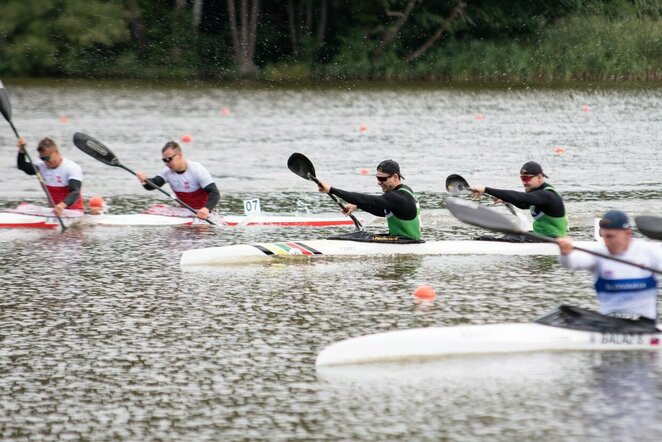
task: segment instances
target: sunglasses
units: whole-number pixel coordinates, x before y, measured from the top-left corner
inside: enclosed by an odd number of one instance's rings
[[[169,163],[179,154],[177,153],[169,157],[166,157],[162,158],[162,161],[167,164],[168,163]]]
[[[394,175],[389,175],[387,176],[376,176],[377,181],[380,182],[384,182],[388,179]]]
[[[46,156],[42,156],[38,157],[44,162],[46,162],[50,161],[51,157],[52,156],[47,155]]]
[[[526,183],[530,181],[538,175],[520,175],[520,178],[522,182]]]

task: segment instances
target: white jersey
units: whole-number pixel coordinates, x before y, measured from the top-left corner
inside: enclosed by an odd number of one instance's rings
[[[658,283],[652,272],[640,268],[575,250],[569,254],[560,256],[560,264],[569,269],[576,270],[580,269],[593,271],[594,283],[600,305],[600,314],[638,315],[657,320],[657,291]],[[615,256],[635,263],[662,270],[662,246],[655,244],[633,239],[625,253]],[[591,249],[609,256],[607,248],[603,243]]]
[[[171,187],[175,193],[190,193],[203,188],[214,182],[210,174],[206,168],[197,162],[186,160],[187,167],[185,171],[180,174],[168,168],[166,168],[157,175],[162,177]]]
[[[63,159],[59,166],[53,169],[48,168],[46,164],[41,159],[37,159],[34,163],[38,168],[44,179],[46,185],[50,187],[68,187],[71,179],[83,182],[83,175],[82,168],[77,164],[71,160]]]

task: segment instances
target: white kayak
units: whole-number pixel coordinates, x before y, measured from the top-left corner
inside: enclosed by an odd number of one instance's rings
[[[331,345],[321,351],[316,360],[316,366],[422,361],[441,357],[476,354],[492,354],[549,351],[632,350],[661,350],[662,332],[652,333],[628,333],[579,330],[535,323],[501,323],[503,324],[471,325],[421,328],[373,334],[344,340]]]
[[[352,220],[342,214],[320,215],[268,215],[261,213],[260,214],[240,215],[227,215],[214,218],[218,225],[234,227],[253,226],[320,227],[353,225]],[[150,213],[132,214],[119,214],[85,215],[78,211],[65,210],[62,219],[66,226],[74,224],[109,226],[165,226],[203,224],[207,226],[207,223],[194,217],[170,216]],[[52,229],[60,227],[59,221],[53,214],[52,209],[23,203],[16,208],[0,212],[0,228],[33,228]]]
[[[205,266],[276,262],[280,260],[335,256],[372,257],[398,255],[463,255],[467,254],[490,255],[558,255],[558,245],[551,243],[539,243],[469,240],[428,241],[423,243],[398,244],[327,239],[316,240],[288,241],[267,243],[245,244],[195,249],[184,251],[179,262],[183,266]],[[585,246],[595,243],[588,241],[577,241],[576,245]]]
[[[246,216],[238,215],[226,215],[212,219],[220,225],[233,227],[252,226],[311,227],[346,226],[354,223],[344,216],[324,215],[295,216],[281,215],[263,215]],[[129,214],[125,215],[88,215],[83,222],[99,225],[112,226],[156,226],[179,225],[208,225],[206,222],[192,217],[176,217],[148,214]]]

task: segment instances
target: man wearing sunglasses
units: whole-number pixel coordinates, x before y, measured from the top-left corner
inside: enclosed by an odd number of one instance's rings
[[[84,205],[81,192],[83,177],[83,173],[81,167],[73,161],[63,158],[60,153],[58,147],[52,139],[45,137],[39,143],[37,149],[40,158],[32,164],[28,160],[25,152],[26,140],[21,136],[17,143],[18,148],[17,167],[29,175],[35,175],[39,173],[42,177],[47,189],[53,200],[54,204],[53,212],[58,216],[62,216],[64,209],[84,211]]]
[[[381,162],[377,167],[376,175],[377,183],[384,194],[377,196],[345,191],[331,186],[322,180],[318,191],[338,196],[350,204],[344,206],[343,213],[349,215],[358,208],[377,216],[386,217],[389,229],[389,235],[396,237],[401,237],[419,241],[421,236],[420,225],[420,209],[419,204],[412,190],[400,181],[403,180],[398,163],[390,159]]]
[[[211,210],[215,208],[220,199],[220,194],[208,170],[198,162],[190,161],[185,158],[179,144],[173,141],[168,141],[162,149],[162,159],[166,167],[157,175],[149,180],[160,188],[167,182],[180,200],[197,210],[197,217],[201,219],[207,219]],[[141,172],[137,172],[136,176],[146,190],[155,190],[153,186],[146,181],[146,176]],[[182,211],[182,217],[189,212]]]
[[[521,209],[529,209],[533,218],[533,232],[550,237],[563,237],[567,235],[568,221],[563,199],[553,186],[545,182],[546,177],[540,164],[533,161],[528,161],[521,167],[520,178],[525,191],[523,192],[505,190],[482,186],[470,186],[474,199],[479,199],[484,193],[497,198],[502,201],[510,203]]]
[[[657,292],[658,282],[651,271],[600,257],[573,249],[571,237],[556,239],[560,249],[560,262],[563,267],[573,270],[591,270],[594,277],[594,284],[600,306],[600,313],[607,315],[647,322],[654,329],[657,316]],[[659,246],[632,238],[632,230],[627,214],[618,210],[609,210],[600,221],[600,234],[605,244],[596,244],[594,250],[653,268],[662,270],[662,255]]]

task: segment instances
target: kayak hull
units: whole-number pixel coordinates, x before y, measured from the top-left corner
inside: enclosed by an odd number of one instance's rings
[[[471,325],[421,328],[380,333],[348,339],[332,344],[321,351],[316,360],[316,366],[335,366],[339,365],[421,361],[443,357],[474,354],[494,354],[551,351],[586,351],[661,350],[662,334],[614,333],[575,330],[534,323],[505,323],[503,324]]]
[[[460,255],[467,254],[490,255],[558,255],[558,245],[551,243],[521,243],[498,241],[459,240],[441,241],[430,241],[422,243],[404,244],[383,243],[342,240],[328,240],[289,241],[270,243],[245,244],[188,250],[183,252],[180,262],[182,266],[207,266],[252,263],[267,263],[280,260],[323,257],[321,256],[354,256],[358,257],[373,256],[411,255]],[[595,243],[577,241],[576,245],[585,246]]]
[[[332,215],[326,216],[320,215],[302,216],[268,215],[250,216],[228,215],[221,218],[218,224],[231,227],[258,226],[305,227],[325,227],[354,225],[351,220],[341,215],[336,216]],[[106,226],[178,226],[198,224],[208,225],[204,221],[191,217],[179,217],[150,214],[137,214],[109,215],[86,215],[75,217],[62,217],[65,225],[75,224]],[[56,217],[9,212],[0,212],[0,228],[31,228],[50,229],[59,228],[60,224]]]

